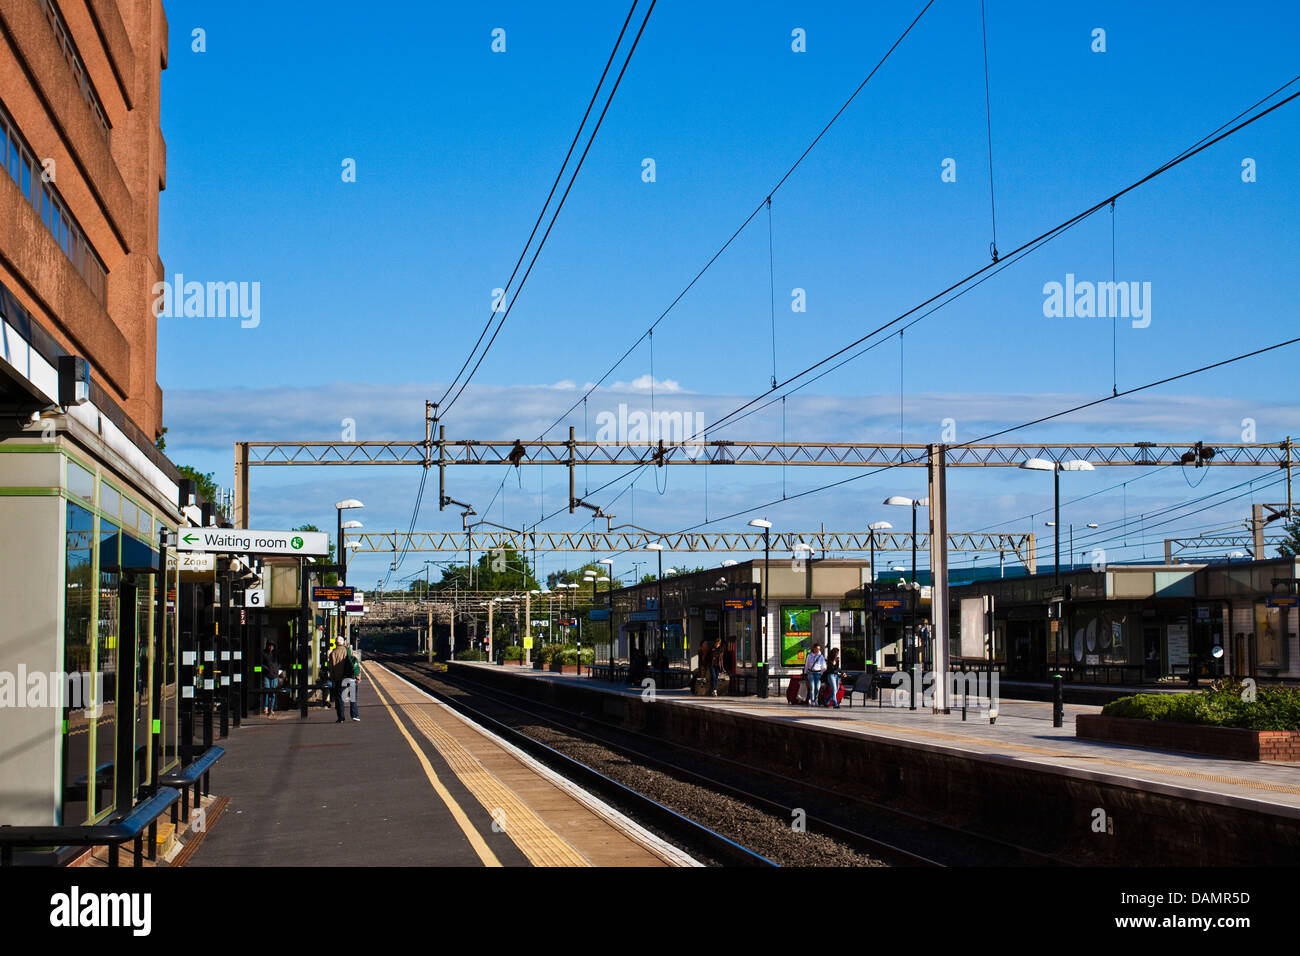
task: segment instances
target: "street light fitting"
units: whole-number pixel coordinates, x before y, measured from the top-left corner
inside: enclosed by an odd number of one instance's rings
[[[357,520],[350,520],[341,524],[341,528],[344,530],[348,530],[363,527],[363,523]]]
[[[346,499],[335,503],[335,507],[340,510],[360,508],[364,507],[363,503],[356,499]]]
[[[661,551],[665,550],[664,546],[658,542],[651,542],[644,545],[644,550],[653,551]]]
[[[870,531],[887,530],[892,530],[893,527],[891,523],[886,521],[878,521],[870,524],[868,527]]]
[[[747,525],[761,529],[769,529],[773,526],[771,522],[765,519],[756,518],[750,520]]]
[[[1046,459],[1040,458],[1030,458],[1021,463],[1019,466],[1022,470],[1052,471],[1056,469],[1056,463]]]

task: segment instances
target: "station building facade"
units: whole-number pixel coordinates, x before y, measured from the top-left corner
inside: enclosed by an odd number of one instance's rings
[[[0,824],[73,825],[102,820],[129,805],[154,774],[176,760],[175,568],[160,567],[159,535],[182,522],[179,472],[155,445],[162,432],[162,394],[156,380],[156,325],[151,288],[164,274],[158,251],[158,195],[165,186],[165,148],[159,124],[160,75],[166,65],[167,25],[160,0],[5,0],[0,13],[0,539]]]
[[[958,667],[986,660],[988,652],[984,599],[992,596],[996,662],[1009,679],[1042,680],[1059,671],[1069,681],[1131,685],[1174,678],[1204,680],[1230,677],[1285,681],[1300,679],[1300,646],[1297,642],[1297,563],[1292,557],[1209,564],[1111,565],[1103,569],[1062,572],[1059,586],[1051,573],[984,581],[950,588],[951,658]]]
[[[1109,565],[1106,569],[1048,573],[983,580],[949,587],[949,667],[979,672],[991,663],[1006,679],[1043,680],[1058,672],[1072,682],[1135,685],[1173,679],[1206,681],[1224,677],[1300,681],[1300,562],[1290,558],[1210,564]],[[909,652],[923,671],[931,668],[929,587],[912,588],[895,576],[872,583],[868,560],[783,558],[769,561],[767,640],[762,654],[771,679],[801,672],[804,654],[813,642],[841,649],[845,670],[905,668]],[[635,648],[652,664],[661,652],[670,666],[695,669],[701,642],[724,641],[741,687],[751,686],[745,676],[754,674],[764,595],[764,560],[756,559],[624,588],[610,594],[610,631],[615,661],[627,661]],[[611,657],[610,645],[597,643],[597,663]]]
[[[861,667],[864,660],[874,660],[882,649],[870,639],[864,595],[869,590],[870,562],[850,559],[794,559],[788,558],[756,559],[687,574],[666,575],[662,582],[643,583],[611,592],[610,601],[610,632],[615,636],[614,658],[625,662],[635,648],[652,662],[662,650],[670,666],[697,668],[700,642],[725,642],[735,675],[754,675],[756,655],[761,654],[771,678],[801,673],[805,654],[814,642],[843,649],[845,666]],[[901,642],[904,616],[889,610],[890,628],[883,639],[892,655],[898,651],[891,642]],[[760,649],[765,566],[768,574],[766,593],[768,608],[765,648]],[[610,654],[608,646],[597,647],[597,661]]]

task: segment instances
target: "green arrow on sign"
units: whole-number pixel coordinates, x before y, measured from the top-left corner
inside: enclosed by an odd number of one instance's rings
[[[187,534],[181,539],[186,543],[193,543],[197,538],[191,534]]]

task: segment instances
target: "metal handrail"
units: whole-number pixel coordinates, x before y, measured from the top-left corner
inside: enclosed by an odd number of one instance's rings
[[[141,842],[144,829],[148,826],[150,834],[150,860],[155,859],[157,819],[180,799],[182,792],[172,787],[161,787],[150,798],[134,807],[130,813],[113,822],[86,826],[0,826],[0,866],[12,866],[14,846],[93,846],[106,845],[110,847],[109,866],[118,866],[118,850],[121,843],[133,839],[136,843],[135,867],[142,866]]]

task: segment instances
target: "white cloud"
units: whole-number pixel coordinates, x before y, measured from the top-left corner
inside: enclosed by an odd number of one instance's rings
[[[679,382],[671,379],[657,379],[646,373],[634,379],[630,382],[616,382],[609,386],[609,391],[620,392],[650,392],[652,384],[656,392],[662,392],[675,393],[683,391]]]

